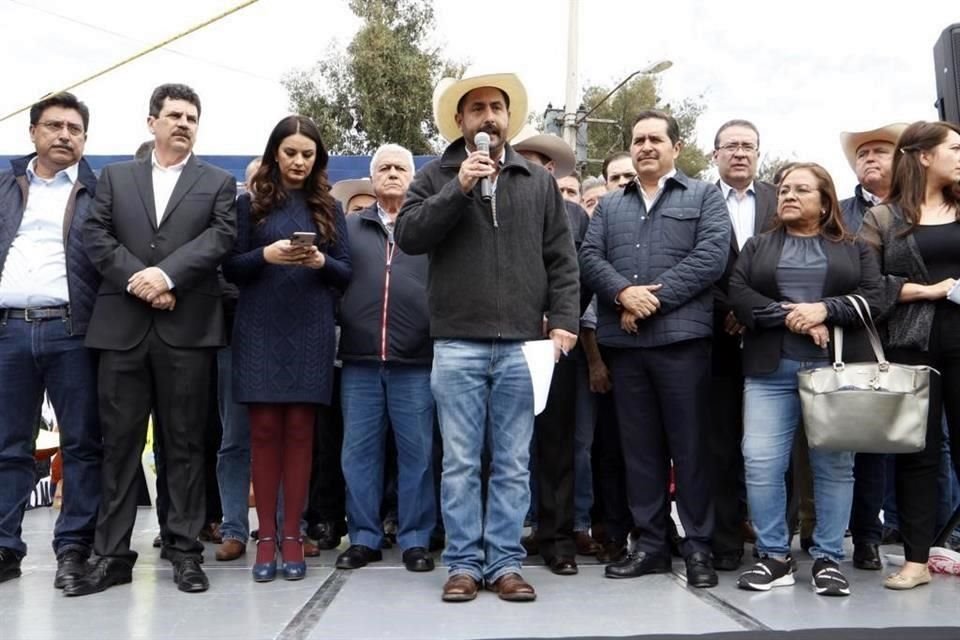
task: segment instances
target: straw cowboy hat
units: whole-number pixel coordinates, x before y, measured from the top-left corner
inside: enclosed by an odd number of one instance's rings
[[[859,147],[869,142],[880,141],[888,142],[895,145],[903,131],[907,128],[908,123],[897,122],[873,130],[857,132],[841,132],[840,137],[840,142],[851,169],[856,170],[856,154]]]
[[[540,153],[554,162],[554,175],[558,178],[566,177],[572,173],[576,165],[576,159],[573,151],[563,139],[553,134],[541,133],[529,124],[525,124],[518,134],[509,142],[515,151],[530,151]]]
[[[330,192],[333,197],[340,202],[344,210],[346,210],[350,201],[354,196],[361,195],[367,195],[376,197],[371,180],[367,178],[349,179],[341,180],[333,184]]]
[[[506,73],[473,76],[461,79],[445,77],[440,80],[433,92],[433,112],[436,125],[441,136],[450,143],[463,136],[456,122],[457,105],[461,98],[472,90],[483,87],[493,87],[501,90],[507,95],[509,102],[508,109],[511,115],[505,138],[508,140],[516,136],[524,124],[527,114],[527,94],[523,85],[515,74]]]

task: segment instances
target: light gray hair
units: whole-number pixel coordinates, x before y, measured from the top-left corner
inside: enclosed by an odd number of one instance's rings
[[[587,178],[583,180],[581,187],[581,192],[583,193],[593,188],[602,187],[606,188],[606,181],[600,177],[596,177],[592,176]]]
[[[385,153],[400,153],[405,159],[409,168],[411,177],[415,174],[415,167],[412,153],[406,148],[400,145],[391,143],[387,143],[376,149],[371,159],[369,173],[371,177],[375,175],[376,166],[381,155]]]

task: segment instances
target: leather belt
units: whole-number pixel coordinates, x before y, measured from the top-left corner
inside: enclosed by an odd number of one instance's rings
[[[4,319],[17,319],[31,322],[52,319],[64,319],[70,316],[69,304],[55,307],[4,308],[0,310],[0,316]]]

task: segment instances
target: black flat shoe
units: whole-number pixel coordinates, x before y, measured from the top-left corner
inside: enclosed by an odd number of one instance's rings
[[[649,574],[670,572],[671,568],[670,558],[662,555],[643,552],[632,552],[627,554],[624,560],[607,566],[604,573],[605,577],[612,578],[634,578]]]
[[[357,569],[367,565],[368,563],[382,560],[382,551],[378,549],[374,549],[361,545],[351,545],[349,548],[338,556],[335,565],[339,569]]]
[[[206,575],[201,568],[198,560],[193,558],[185,558],[174,564],[174,569],[173,580],[177,584],[180,591],[190,593],[205,592],[209,587],[209,582]]]
[[[101,557],[85,575],[65,584],[62,592],[67,596],[81,596],[101,592],[113,586],[132,582],[132,563],[124,559],[117,558]]]
[[[434,560],[425,548],[421,547],[413,547],[403,552],[402,557],[405,568],[409,571],[414,572],[427,572],[432,571],[435,567]]]
[[[697,588],[708,588],[717,586],[718,580],[710,555],[703,552],[696,552],[689,555],[685,558],[687,581],[689,586]]]
[[[336,548],[340,545],[342,538],[346,533],[346,526],[342,521],[338,522],[334,521],[323,521],[309,527],[307,531],[308,537],[316,541],[318,548],[322,550],[331,550]]]
[[[21,560],[12,549],[4,548],[0,548],[0,583],[17,578],[21,576]]]
[[[557,575],[576,575],[579,571],[575,559],[567,557],[558,556],[549,559],[546,563],[551,572]]]
[[[57,559],[57,568],[55,576],[54,587],[58,589],[64,588],[68,583],[83,577],[88,572],[87,560],[87,556],[76,550],[68,550],[61,554]]]
[[[732,552],[728,552],[724,553],[714,553],[712,563],[714,569],[720,571],[736,571],[741,567],[742,559],[742,553]]]
[[[853,560],[854,567],[861,570],[882,570],[882,564],[879,552],[879,548],[877,544],[867,543],[869,544],[858,544],[854,545]]]

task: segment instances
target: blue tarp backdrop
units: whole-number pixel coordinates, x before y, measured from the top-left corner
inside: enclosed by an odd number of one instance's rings
[[[344,179],[361,178],[369,176],[370,156],[331,156],[328,165],[328,175],[331,184]],[[244,172],[247,165],[254,156],[232,156],[216,155],[212,156],[200,155],[200,158],[233,174],[239,183],[244,180]],[[85,157],[94,170],[98,172],[105,165],[122,161],[130,160],[132,156],[110,155],[89,155]],[[0,155],[0,170],[8,170],[10,160],[20,156]],[[433,156],[414,156],[414,162],[418,169],[434,158]]]

